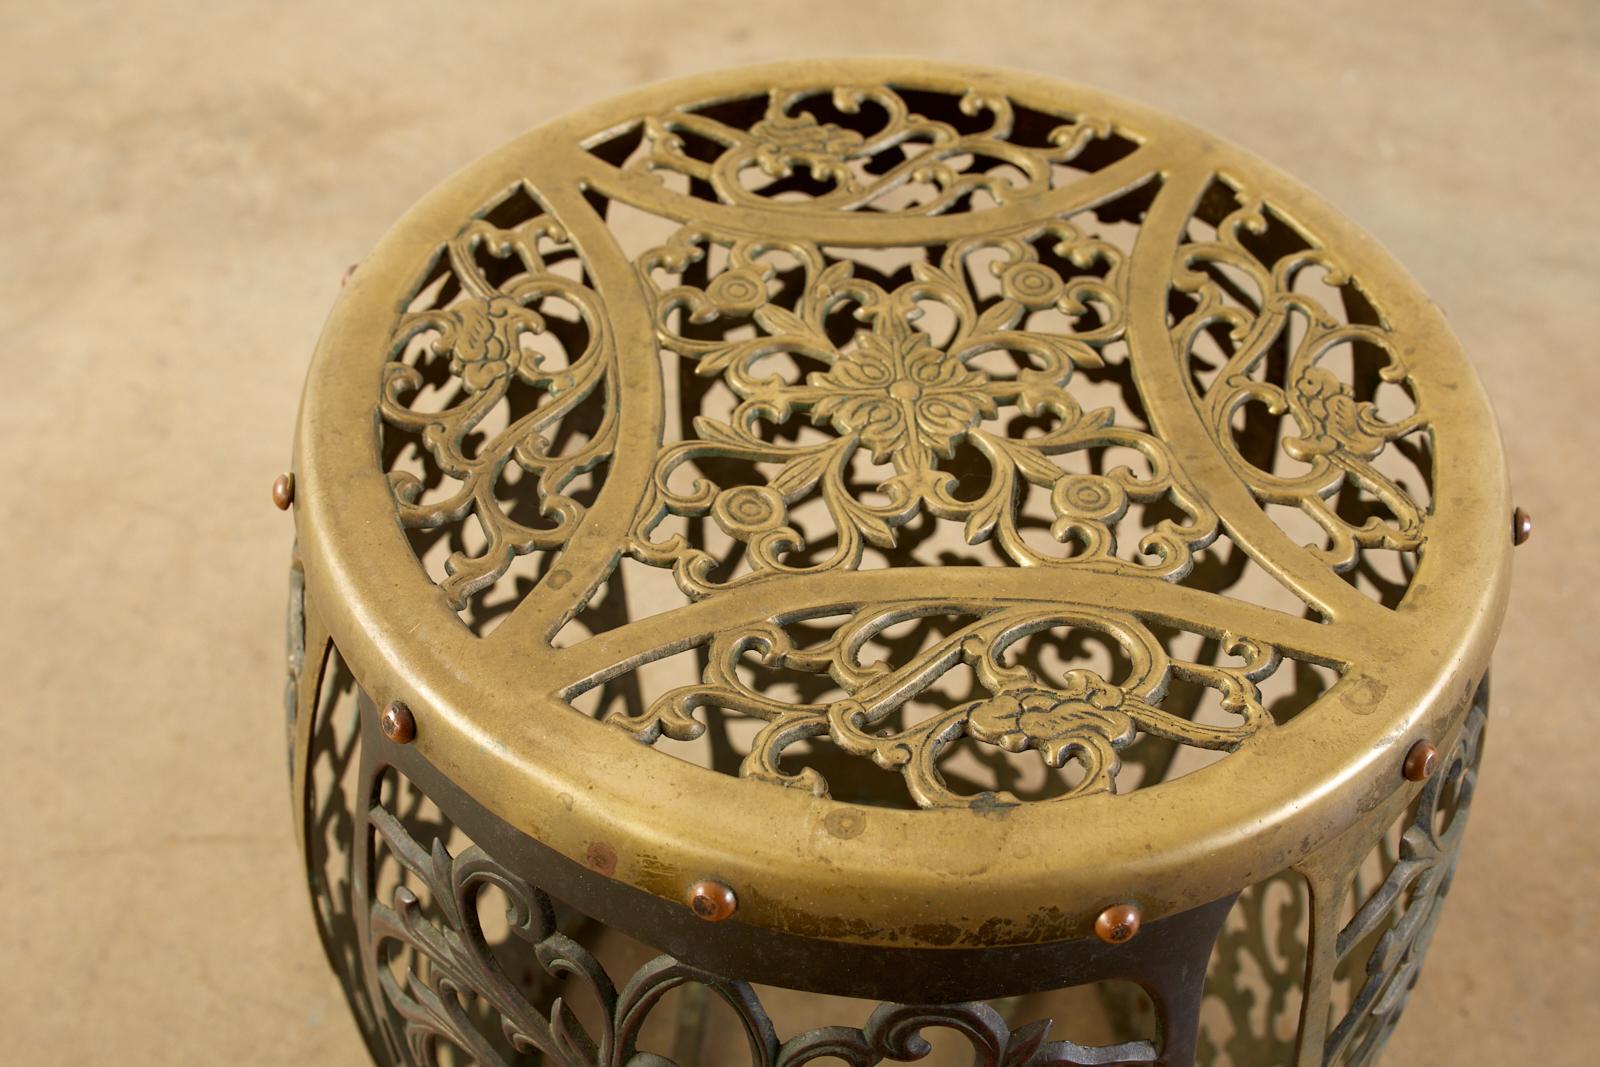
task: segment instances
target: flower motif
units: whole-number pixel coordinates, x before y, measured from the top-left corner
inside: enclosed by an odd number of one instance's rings
[[[541,316],[507,296],[497,293],[484,300],[472,300],[449,310],[455,322],[435,344],[435,352],[450,356],[450,370],[462,378],[469,392],[480,393],[520,367],[524,356],[519,340],[522,332],[538,333],[544,330],[544,320]],[[530,358],[537,362],[539,356],[530,353]]]
[[[1394,424],[1387,423],[1378,413],[1376,404],[1356,399],[1351,389],[1323,367],[1310,366],[1303,369],[1293,382],[1292,393],[1296,406],[1314,426],[1309,436],[1286,439],[1284,448],[1297,459],[1308,460],[1312,457],[1342,451],[1370,460],[1381,452],[1389,440],[1413,428],[1411,421]]]
[[[898,466],[914,468],[925,465],[910,458],[915,451],[927,449],[949,457],[956,443],[984,417],[996,414],[996,401],[985,391],[988,375],[967,366],[958,358],[932,345],[927,336],[896,319],[893,325],[883,333],[859,333],[856,346],[827,371],[808,374],[807,383],[823,394],[813,408],[814,420],[828,419],[841,434],[856,434],[878,463],[894,457]]]
[[[1003,295],[1020,303],[1031,310],[1041,310],[1055,305],[1063,296],[1065,289],[1063,282],[1056,272],[1038,263],[1025,261],[1012,264],[1001,273],[1000,280]]]
[[[1075,669],[1067,672],[1063,689],[1022,687],[1006,690],[976,704],[969,713],[967,731],[972,737],[1015,753],[1035,747],[1048,765],[1059,768],[1074,751],[1095,750],[1118,747],[1133,740],[1134,722],[1123,709],[1125,691],[1088,669]]]
[[[1121,518],[1128,506],[1128,497],[1124,488],[1105,476],[1088,474],[1084,475],[1066,475],[1056,482],[1052,491],[1052,504],[1057,515],[1101,521],[1115,521]]]
[[[768,486],[745,486],[733,487],[719,492],[712,506],[711,513],[717,523],[731,536],[744,540],[764,531],[781,528],[788,512],[785,503],[780,493]]]
[[[705,296],[720,314],[730,317],[746,317],[768,302],[768,293],[765,280],[758,270],[748,267],[739,267],[724,271],[711,280],[705,289]]]
[[[664,446],[655,463],[651,494],[630,532],[629,552],[653,565],[673,568],[683,589],[697,598],[766,576],[861,568],[872,549],[895,549],[909,523],[958,522],[964,542],[1025,566],[1064,564],[1105,572],[1172,577],[1189,573],[1195,551],[1215,538],[1216,519],[1157,434],[1117,424],[1110,408],[1086,413],[1067,387],[1077,369],[1103,365],[1102,349],[1126,336],[1126,289],[1119,250],[1056,219],[998,234],[964,238],[895,267],[841,254],[799,238],[753,236],[688,224],[636,260],[639,275],[655,294],[657,335],[664,349],[692,362],[697,378],[718,380],[723,390],[683,424],[684,440]],[[744,547],[693,545],[661,528],[668,516],[709,518]],[[1162,510],[1144,509],[1137,555],[1118,546],[1118,525],[1131,506],[1161,502]],[[1026,509],[1038,493],[1053,493],[1049,528],[1060,550],[1038,538]],[[772,486],[782,497],[784,508],[743,493],[718,501],[718,492],[745,482]],[[1128,449],[1145,460],[1099,472],[1093,449]],[[703,466],[711,480],[674,478],[671,472],[711,456],[738,466]],[[1029,324],[1023,299],[1059,310],[1057,321]],[[1013,295],[995,299],[977,281],[989,268]],[[787,511],[822,503],[827,520],[799,523]],[[1064,277],[1039,255],[1085,265],[1081,276]],[[731,550],[749,566],[732,571],[714,561]],[[1089,460],[1090,472],[1075,471],[1063,455]]]
[[[829,170],[843,166],[843,160],[862,147],[864,139],[860,133],[829,123],[820,123],[810,114],[791,115],[773,108],[766,117],[752,126],[749,132],[755,143],[754,158],[763,172],[772,177],[787,177],[792,171],[792,164],[799,159],[808,161],[814,171],[818,169]]]

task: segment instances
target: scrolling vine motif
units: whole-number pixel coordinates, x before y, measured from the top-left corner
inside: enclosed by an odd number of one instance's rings
[[[638,272],[657,293],[658,334],[664,347],[696,362],[697,375],[721,376],[740,400],[726,423],[703,415],[693,420],[694,437],[662,450],[629,549],[642,562],[673,567],[679,585],[693,597],[773,573],[807,573],[860,566],[865,546],[894,547],[898,530],[924,510],[961,523],[968,544],[993,540],[1001,554],[1024,566],[1063,562],[1109,571],[1179,578],[1193,566],[1193,554],[1217,537],[1217,520],[1162,441],[1143,430],[1114,424],[1110,408],[1086,412],[1066,387],[1077,369],[1104,365],[1103,349],[1122,338],[1126,323],[1124,261],[1117,247],[1086,235],[1067,219],[1056,219],[1015,231],[953,242],[937,262],[913,261],[910,280],[891,289],[861,276],[851,260],[830,261],[815,244],[721,236],[691,225],[639,259]],[[739,578],[712,577],[720,561],[677,533],[657,541],[652,533],[668,515],[711,518],[743,547],[750,570]],[[672,484],[677,469],[709,457],[778,466],[766,483],[718,486],[699,479],[687,491]],[[790,507],[816,493],[825,504],[837,542],[830,557],[799,564],[807,538],[789,519]],[[1050,555],[1030,545],[1018,527],[1018,499],[1029,485],[1049,491],[1053,537],[1071,548]],[[1115,525],[1131,506],[1165,499],[1179,517],[1162,517],[1139,542],[1143,561],[1118,557]],[[940,466],[965,442],[989,468],[986,488],[972,499],[956,495],[957,477]],[[1125,465],[1100,473],[1071,472],[1055,460],[1115,448],[1138,456],[1144,472]],[[863,448],[874,462],[894,468],[870,500],[852,484],[852,457]],[[717,249],[725,253],[725,266],[702,284],[658,285],[658,275],[679,276]],[[939,342],[920,326],[928,304],[945,309],[956,323],[949,339]],[[822,441],[786,440],[779,431],[799,414],[833,434]],[[1028,437],[984,423],[1006,416],[1036,416],[1047,428]],[[973,275],[984,260],[1000,289],[992,301],[979,297]],[[1032,314],[1058,312],[1070,326],[1064,330],[1028,328]],[[866,327],[837,344],[839,315],[848,311]],[[799,291],[790,311],[774,293],[797,270]],[[754,327],[752,339],[726,328],[708,338],[693,326]],[[1015,370],[996,371],[990,353],[1011,361]],[[780,355],[802,371],[785,373],[772,360]]]
[[[1276,668],[1279,654],[1270,646],[1229,634],[1221,644],[1243,663],[1237,666],[1204,665],[1171,659],[1153,633],[1134,616],[1088,606],[1004,607],[974,603],[865,605],[822,643],[800,649],[785,630],[769,622],[721,633],[713,640],[702,682],[664,692],[639,714],[613,713],[607,720],[649,743],[663,736],[690,741],[706,729],[695,710],[709,706],[765,721],[740,769],[740,775],[828,794],[828,784],[813,767],[787,772],[780,765],[785,748],[824,735],[846,752],[872,758],[879,767],[900,772],[915,803],[925,808],[1016,801],[1008,792],[963,797],[950,789],[938,768],[942,752],[963,736],[1016,753],[1034,748],[1051,768],[1075,761],[1082,773],[1072,793],[1113,790],[1121,750],[1143,732],[1204,749],[1233,750],[1272,721],[1260,702],[1255,683]],[[1068,669],[1059,681],[1046,681],[1019,663],[1007,663],[1008,651],[1033,635],[1065,627],[1104,635],[1129,658],[1126,675],[1113,682],[1088,667]],[[940,614],[975,618],[901,664],[863,661],[863,649],[887,629],[909,618]],[[845,695],[834,700],[792,703],[773,698],[741,676],[741,660],[754,651],[765,666],[827,676]],[[909,724],[897,720],[896,712],[958,665],[968,665],[987,694]],[[1218,690],[1222,709],[1238,719],[1226,725],[1206,725],[1165,712],[1159,707],[1173,675]]]
[[[454,858],[436,838],[430,851],[417,843],[393,815],[378,806],[370,813],[373,827],[405,869],[424,887],[442,921],[430,920],[415,890],[404,883],[394,889],[393,908],[376,902],[371,906],[372,971],[377,974],[385,998],[401,1019],[403,1042],[414,1064],[434,1064],[442,1041],[453,1044],[487,1067],[506,1065],[506,1060],[474,1022],[464,999],[482,997],[498,1016],[505,1039],[517,1054],[538,1052],[563,1065],[622,1067],[662,1061],[636,1058],[635,1042],[645,1017],[667,991],[688,981],[700,982],[727,1001],[749,1031],[753,1050],[765,1050],[775,1043],[771,1027],[747,983],[726,981],[662,955],[640,970],[619,994],[590,952],[557,929],[551,900],[473,845]],[[586,1031],[569,1005],[558,996],[546,1013],[533,1005],[497,962],[480,925],[477,901],[487,887],[499,888],[507,900],[510,933],[534,945],[539,964],[549,975],[579,983],[603,1005],[605,1030],[597,1038]],[[402,984],[384,962],[385,953],[403,945],[427,960],[427,979],[413,965]]]
[[[1109,123],[1090,117],[1053,117],[1039,144],[1022,144],[1014,135],[1017,111],[1007,97],[970,90],[949,100],[962,117],[988,120],[974,129],[959,129],[956,122],[934,120],[914,112],[900,93],[887,86],[841,86],[831,90],[770,91],[764,114],[746,128],[717,119],[705,109],[679,107],[643,120],[644,151],[626,163],[630,169],[676,172],[708,185],[718,199],[733,205],[779,210],[878,210],[900,214],[934,215],[953,210],[981,208],[972,195],[982,191],[997,205],[1043,194],[1057,181],[1054,169],[1074,162],[1090,144],[1113,137]],[[865,106],[883,116],[868,130],[820,119],[811,109],[825,99],[840,116],[866,116]],[[697,151],[685,144],[685,134],[695,138]],[[897,191],[907,203],[889,204]],[[801,171],[810,181],[794,180]]]
[[[1172,281],[1176,292],[1192,295],[1198,303],[1171,328],[1176,353],[1185,361],[1206,333],[1226,332],[1229,354],[1210,389],[1203,392],[1191,381],[1211,436],[1235,473],[1262,502],[1300,507],[1327,533],[1327,546],[1310,546],[1337,571],[1354,567],[1363,548],[1416,551],[1423,543],[1424,511],[1397,481],[1373,462],[1389,444],[1426,428],[1427,420],[1419,410],[1392,422],[1324,363],[1338,349],[1376,353],[1383,360],[1378,379],[1413,389],[1408,368],[1384,325],[1344,321],[1316,298],[1296,288],[1301,276],[1321,272],[1328,287],[1349,286],[1351,277],[1335,255],[1321,248],[1300,249],[1268,262],[1250,248],[1248,238],[1279,225],[1259,199],[1246,199],[1217,225],[1215,239],[1180,245]],[[1293,423],[1280,448],[1303,468],[1287,472],[1264,469],[1241,452],[1233,427],[1240,409],[1257,402],[1274,415],[1288,414]],[[1330,500],[1347,480],[1374,496],[1391,515],[1391,522],[1372,514],[1359,526],[1339,514]],[[1290,345],[1283,384],[1262,379],[1261,373],[1275,347]]]
[[[393,334],[380,403],[381,417],[392,429],[417,436],[444,476],[460,484],[443,499],[424,500],[428,484],[411,471],[390,470],[389,478],[401,523],[405,528],[430,529],[476,518],[486,542],[477,554],[454,551],[446,562],[442,587],[455,610],[464,610],[470,597],[503,576],[517,554],[559,548],[569,540],[585,508],[565,491],[576,478],[609,460],[616,436],[615,352],[609,323],[598,295],[584,283],[550,269],[540,243],[565,246],[565,229],[541,213],[506,229],[480,218],[468,223],[446,246],[449,276],[460,292],[448,305],[405,312]],[[538,517],[548,525],[531,526],[513,519],[495,493],[508,466],[513,463],[536,488]],[[604,397],[604,412],[595,431],[576,448],[554,448],[557,427],[597,390]],[[445,360],[455,392],[441,411],[420,410],[413,404],[428,380],[420,364]],[[473,441],[519,382],[536,390],[537,399],[481,444]],[[556,335],[566,357],[564,366],[551,365],[547,353],[529,342],[542,335]],[[484,262],[507,261],[514,272],[498,284],[492,283]],[[419,366],[403,360],[417,338],[425,338]],[[564,311],[580,329],[555,332]],[[584,337],[577,352],[566,346],[574,332]]]
[[[1325,1044],[1324,1064],[1341,1062],[1354,1067],[1372,1062],[1396,1023],[1415,984],[1453,876],[1467,822],[1487,718],[1486,693],[1481,689],[1442,772],[1435,774],[1422,789],[1401,839],[1397,861],[1376,890],[1338,934],[1336,949],[1339,960],[1353,956],[1362,945],[1373,944],[1348,1011],[1330,1033]]]
[[[410,1065],[437,1065],[443,1047],[453,1045],[482,1067],[511,1067],[510,1062],[474,1021],[474,1007],[488,1006],[514,1056],[537,1053],[561,1067],[675,1067],[674,1060],[637,1048],[643,1024],[669,991],[690,982],[704,987],[728,1004],[747,1038],[752,1067],[798,1067],[827,1057],[857,1067],[922,1059],[931,1049],[921,1031],[935,1027],[956,1031],[972,1045],[975,1067],[1043,1067],[1100,1064],[1153,1064],[1158,1062],[1154,1044],[1143,1040],[1102,1047],[1047,1039],[1051,1020],[1040,1020],[1012,1029],[991,1006],[979,1002],[936,1006],[878,1005],[864,1027],[824,1026],[781,1041],[759,998],[748,982],[725,979],[662,954],[640,967],[619,990],[592,953],[557,928],[551,898],[473,845],[452,856],[438,839],[425,849],[388,810],[377,806],[371,812],[372,827],[416,884],[396,886],[391,907],[375,901],[370,911],[371,947],[368,963],[393,1014],[387,1024]],[[602,1022],[597,1034],[587,1031],[563,994],[542,1008],[530,1001],[496,959],[479,919],[479,897],[491,886],[505,895],[510,933],[532,945],[540,968],[570,991],[575,986],[598,1003]],[[401,947],[411,950],[412,959],[401,980],[385,958]],[[416,889],[424,890],[438,918],[431,917]]]

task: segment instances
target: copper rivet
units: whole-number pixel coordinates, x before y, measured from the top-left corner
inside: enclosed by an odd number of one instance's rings
[[[295,489],[295,482],[293,474],[285,473],[278,476],[274,481],[272,487],[272,499],[276,507],[280,510],[287,510],[294,501]]]
[[[416,733],[416,723],[412,712],[403,702],[396,700],[386,705],[380,719],[380,726],[385,736],[391,741],[397,744],[407,744],[414,740]]]
[[[1407,754],[1403,766],[1403,775],[1408,781],[1419,782],[1428,779],[1435,771],[1439,755],[1437,747],[1427,740],[1420,740],[1413,745]]]
[[[1096,935],[1105,942],[1112,944],[1122,944],[1132,939],[1140,929],[1142,918],[1140,909],[1135,904],[1125,903],[1106,908],[1097,918],[1095,924]]]
[[[1512,532],[1514,545],[1520,546],[1526,542],[1531,536],[1533,525],[1531,515],[1521,507],[1514,508],[1512,520]]]
[[[737,899],[732,889],[718,881],[704,880],[696,883],[690,887],[688,902],[691,909],[697,916],[707,921],[715,922],[724,920],[732,916],[737,908]]]

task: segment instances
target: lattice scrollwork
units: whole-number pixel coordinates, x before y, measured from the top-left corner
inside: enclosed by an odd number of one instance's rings
[[[881,1005],[873,1012],[865,1027],[822,1027],[786,1042],[773,1062],[776,1067],[794,1067],[825,1058],[837,1059],[851,1067],[871,1067],[884,1061],[907,1062],[922,1059],[932,1050],[922,1031],[935,1028],[952,1030],[972,1045],[974,1067],[1069,1067],[1073,1065],[1114,1064],[1133,1065],[1158,1063],[1153,1042],[1137,1041],[1110,1046],[1088,1046],[1069,1041],[1047,1041],[1052,1020],[1041,1020],[1012,1029],[995,1009],[981,1002],[942,1006]]]
[[[1399,855],[1383,881],[1338,934],[1336,952],[1342,962],[1371,946],[1349,1008],[1327,1035],[1323,1063],[1359,1067],[1372,1062],[1395,1025],[1416,982],[1454,872],[1466,827],[1487,720],[1486,695],[1481,691],[1446,762],[1421,791],[1400,839]]]
[[[1192,296],[1195,304],[1171,327],[1175,351],[1187,363],[1204,337],[1218,343],[1226,360],[1207,389],[1191,378],[1207,429],[1233,471],[1261,502],[1301,508],[1326,533],[1326,544],[1309,546],[1339,572],[1355,567],[1362,549],[1419,550],[1424,540],[1425,508],[1375,461],[1388,445],[1426,429],[1427,418],[1412,402],[1410,413],[1392,419],[1380,413],[1374,390],[1383,382],[1416,389],[1390,330],[1380,322],[1351,321],[1331,309],[1302,282],[1319,273],[1329,292],[1352,284],[1348,269],[1336,255],[1320,247],[1297,247],[1281,253],[1259,235],[1287,228],[1260,199],[1244,199],[1216,225],[1215,239],[1180,244],[1173,272],[1174,291]],[[1246,405],[1261,405],[1273,416],[1287,415],[1291,423],[1281,441],[1281,452],[1299,466],[1286,466],[1277,455],[1247,457],[1234,430]],[[1348,482],[1374,498],[1387,517],[1369,512],[1359,519],[1341,513],[1332,499]],[[1374,382],[1358,383],[1329,367],[1340,351],[1380,363]],[[1269,377],[1265,369],[1274,359],[1286,363]]]
[[[972,1046],[974,1067],[1043,1067],[1047,1065],[1152,1064],[1158,1062],[1154,1042],[1139,1040],[1100,1047],[1047,1038],[1052,1022],[1046,1018],[1012,1029],[992,1006],[980,1002],[933,1006],[879,1004],[863,1027],[827,1026],[806,1031],[782,1042],[758,995],[748,983],[723,978],[662,954],[643,964],[619,989],[589,949],[558,929],[551,898],[471,844],[453,856],[436,837],[428,848],[417,841],[395,815],[378,805],[370,813],[372,830],[409,876],[394,888],[392,902],[371,904],[369,966],[392,1013],[387,1023],[407,1064],[437,1066],[446,1047],[483,1067],[512,1067],[514,1057],[534,1053],[561,1067],[674,1067],[676,1061],[639,1048],[642,1026],[670,990],[690,983],[702,986],[727,1004],[746,1036],[752,1067],[796,1067],[830,1057],[855,1067],[922,1059],[931,1049],[922,1032],[933,1027],[957,1032]],[[481,924],[479,898],[490,886],[504,894],[510,934],[532,945],[540,968],[561,984],[560,994],[543,1007],[536,1005],[498,960]],[[570,1004],[580,992],[600,1005],[601,1029],[591,1033]],[[480,1028],[486,1009],[506,1040],[503,1048]],[[409,949],[403,977],[386,961],[400,948]]]
[[[764,98],[752,98],[718,107],[679,107],[645,118],[642,125],[643,148],[625,162],[628,169],[682,174],[708,188],[715,198],[732,205],[777,210],[871,210],[897,214],[932,215],[1007,203],[1044,194],[1060,181],[1057,170],[1077,161],[1089,145],[1114,139],[1109,123],[1092,117],[1045,116],[1026,111],[1031,127],[1026,138],[1018,137],[1018,109],[1007,97],[971,90],[960,96],[915,94],[922,102],[947,114],[947,121],[914,112],[905,93],[884,85],[847,85],[818,91],[773,90]]]
[[[475,519],[482,536],[481,548],[451,552],[440,584],[456,611],[504,574],[517,554],[558,549],[572,537],[585,506],[566,491],[573,481],[609,460],[616,435],[615,349],[607,316],[598,294],[579,278],[552,268],[553,254],[571,263],[575,256],[562,226],[533,206],[534,216],[504,228],[480,217],[468,223],[445,247],[447,272],[434,305],[415,308],[402,315],[391,340],[391,360],[385,369],[380,411],[390,433],[415,441],[437,468],[431,474],[391,468],[389,475],[401,524],[408,529],[435,529]],[[563,423],[590,397],[603,398],[603,409],[586,434],[573,435]],[[419,392],[436,384],[446,399],[442,408],[432,410],[417,403]],[[508,467],[516,467],[522,479],[514,492],[504,485]],[[516,514],[500,493],[522,503],[527,514]],[[493,429],[496,414],[504,415],[504,428]]]
[[[1278,656],[1272,647],[1231,634],[1221,642],[1239,666],[1207,665],[1172,659],[1149,628],[1132,615],[1087,606],[1009,607],[970,603],[895,603],[864,606],[820,644],[798,648],[785,630],[768,622],[722,632],[713,640],[702,682],[664,692],[638,714],[615,712],[608,720],[650,743],[663,735],[679,740],[694,739],[706,728],[695,712],[707,706],[765,721],[739,771],[744,776],[828,794],[827,782],[812,766],[789,772],[780,765],[786,749],[809,738],[826,737],[847,753],[870,758],[881,768],[900,772],[915,803],[925,807],[1017,802],[1008,792],[965,797],[951,790],[938,766],[946,748],[963,737],[1013,752],[1035,749],[1050,768],[1074,761],[1080,773],[1072,793],[1113,790],[1121,751],[1142,732],[1201,749],[1232,750],[1273,722],[1260,703],[1255,683],[1276,668]],[[1052,680],[1012,659],[1029,637],[1059,628],[1091,632],[1110,640],[1128,660],[1126,670],[1113,681],[1094,670],[1075,666]],[[863,649],[890,627],[912,618],[943,614],[972,619],[903,662],[864,659]],[[772,697],[745,673],[750,651],[765,666],[830,679],[839,695],[825,700],[790,702]],[[912,722],[900,713],[907,703],[960,664],[971,667],[985,695]],[[1228,724],[1208,725],[1163,712],[1160,705],[1173,676],[1217,690]]]
[[[750,1032],[752,1050],[764,1061],[777,1040],[749,985],[726,981],[663,956],[644,967],[619,992],[589,951],[556,928],[553,906],[547,896],[473,846],[453,857],[436,838],[430,850],[417,843],[393,815],[380,807],[371,812],[373,829],[423,889],[441,918],[429,918],[416,891],[404,883],[395,888],[392,906],[374,902],[370,915],[374,962],[384,997],[400,1018],[404,1045],[413,1064],[436,1064],[441,1042],[448,1042],[484,1067],[510,1067],[507,1060],[475,1023],[466,1001],[481,997],[495,1013],[509,1046],[518,1054],[539,1052],[557,1064],[616,1067],[666,1061],[655,1058],[638,1059],[635,1044],[644,1018],[667,991],[686,982],[699,982],[727,1001]],[[605,1029],[600,1034],[589,1034],[569,1005],[558,997],[546,1012],[534,1006],[497,961],[484,936],[478,912],[479,896],[491,886],[505,894],[511,933],[535,946],[539,964],[552,976],[582,985],[604,1008]],[[402,981],[382,961],[391,946],[402,945],[427,961],[426,978],[413,966]]]
[[[1213,1003],[1223,1010],[1220,1017],[1203,1014],[1198,1045],[1200,1063],[1225,1062],[1236,1065],[1293,1064],[1306,976],[1310,898],[1304,878],[1290,870],[1246,889],[1236,902],[1214,948],[1205,987],[1208,1009]]]
[[[1057,562],[1127,573],[1181,578],[1193,565],[1193,554],[1217,537],[1217,521],[1164,442],[1140,429],[1115,424],[1110,408],[1086,412],[1068,387],[1076,370],[1103,366],[1103,349],[1121,339],[1126,327],[1124,257],[1115,246],[1084,234],[1071,220],[1058,219],[1013,232],[954,242],[937,261],[915,260],[904,284],[888,285],[861,276],[850,260],[830,260],[817,246],[799,242],[717,237],[689,226],[639,259],[639,274],[656,289],[661,344],[695,363],[698,375],[722,377],[739,401],[726,421],[702,415],[693,420],[694,437],[662,449],[629,551],[644,562],[673,567],[680,586],[692,597],[775,573],[799,574],[859,566],[866,546],[893,547],[900,528],[922,512],[961,523],[966,543],[994,542],[1000,555],[1025,566]],[[743,547],[749,571],[732,579],[713,575],[721,560],[677,534],[656,540],[653,532],[666,515],[711,518]],[[815,494],[825,503],[837,541],[831,555],[798,564],[808,539],[789,519],[791,506]],[[721,486],[699,478],[688,488],[673,485],[678,470],[709,458],[772,465],[771,477]],[[1029,544],[1019,528],[1019,499],[1030,486],[1049,492],[1052,536],[1066,547],[1057,555]],[[1165,501],[1173,510],[1142,535],[1137,560],[1119,557],[1115,526],[1131,506]],[[971,445],[986,468],[982,492],[963,497],[947,463],[961,444]],[[893,471],[873,488],[857,485],[850,466],[859,449]],[[656,286],[660,273],[679,278],[716,252],[725,265],[702,282]],[[931,304],[955,320],[949,338],[936,338],[921,326]],[[1112,449],[1136,458],[1134,464],[1094,470],[1089,458]],[[1066,328],[1029,328],[1030,317],[1043,311],[1059,315]],[[1004,422],[1037,416],[1042,431],[1008,434]],[[796,440],[792,427],[802,416],[828,433]],[[986,300],[977,289],[980,270],[997,281],[998,294]],[[863,327],[850,332],[838,326],[846,312]],[[775,298],[784,284],[798,285],[798,294]],[[1012,368],[999,371],[990,356],[1001,356]],[[695,325],[717,324],[710,337]]]
[[[364,980],[357,913],[361,910],[354,886],[362,853],[355,828],[360,814],[359,763],[362,749],[357,687],[345,659],[330,645],[318,687],[308,687],[297,716],[310,720],[305,759],[303,802],[305,872],[317,929],[328,963],[342,985],[347,1002],[370,1053],[382,1063],[383,1042],[374,1005]]]

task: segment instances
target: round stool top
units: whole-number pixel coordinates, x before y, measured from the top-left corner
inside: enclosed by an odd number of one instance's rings
[[[1508,583],[1509,501],[1498,437],[1481,388],[1437,309],[1371,239],[1272,167],[1143,106],[1031,75],[902,60],[791,63],[708,75],[643,90],[545,125],[462,171],[412,209],[350,278],[317,348],[298,429],[296,510],[309,596],[374,700],[409,706],[417,752],[486,808],[571,859],[625,885],[762,927],[853,943],[979,947],[1088,936],[1107,904],[1136,902],[1148,920],[1215,899],[1293,863],[1400,787],[1407,748],[1453,729],[1488,661]]]

